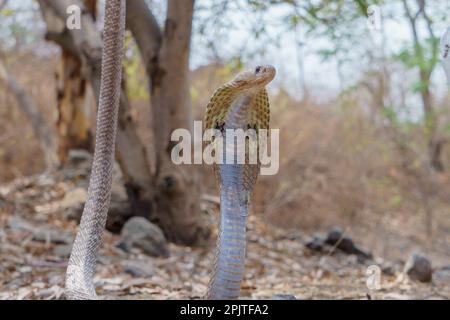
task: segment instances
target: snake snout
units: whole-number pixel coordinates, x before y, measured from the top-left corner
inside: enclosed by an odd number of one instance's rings
[[[273,66],[269,65],[261,66],[263,65],[259,65],[255,68],[255,72],[256,74],[271,73],[275,73],[275,68]]]
[[[255,74],[257,77],[258,78],[265,79],[265,83],[267,83],[271,81],[275,76],[276,72],[276,70],[273,66],[269,65],[263,65],[265,66],[260,65],[255,68]]]

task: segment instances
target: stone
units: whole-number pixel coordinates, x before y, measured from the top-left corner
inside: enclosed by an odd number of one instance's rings
[[[83,188],[77,187],[66,192],[63,198],[60,203],[60,205],[64,208],[68,208],[82,204],[84,204],[86,200],[87,196],[87,190]]]
[[[109,209],[106,223],[105,228],[109,231],[115,234],[119,234],[122,229],[124,225],[133,215],[131,207],[127,200],[113,200],[112,198]],[[79,223],[81,219],[82,214],[84,207],[84,202],[82,203],[78,203],[65,209],[64,212],[64,217],[69,220],[73,220]]]
[[[325,243],[331,246],[335,246],[343,252],[347,254],[353,254],[357,256],[359,262],[363,262],[368,259],[372,259],[372,254],[366,250],[356,245],[353,241],[349,236],[345,236],[341,229],[334,227],[328,234]]]
[[[73,238],[72,234],[63,230],[46,226],[38,227],[31,224],[27,221],[19,217],[14,217],[9,220],[9,228],[12,230],[17,230],[31,232],[33,241],[45,242],[57,244],[69,244],[73,242]]]
[[[405,264],[404,271],[412,280],[416,280],[422,282],[431,282],[432,278],[432,269],[431,262],[424,256],[418,253],[413,253]]]
[[[450,287],[450,265],[444,267],[439,269],[435,272],[433,276],[433,280],[436,284],[438,286],[446,287]]]
[[[9,219],[8,226],[11,230],[20,231],[31,231],[33,228],[33,226],[27,221],[20,217],[17,216],[13,216]]]
[[[120,233],[124,226],[126,222],[130,220],[133,216],[132,209],[128,200],[111,200],[110,206],[106,223],[106,229],[111,232],[116,234]]]
[[[58,245],[53,248],[53,254],[60,257],[69,257],[72,249],[72,244],[69,244],[65,245]]]
[[[155,272],[153,266],[148,263],[130,260],[129,261],[125,261],[122,263],[124,270],[124,272],[129,274],[133,276],[133,277],[144,278],[149,278],[153,276]]]
[[[73,206],[65,209],[63,214],[65,219],[77,221],[77,223],[79,223],[81,219],[82,214],[84,207],[84,203],[80,203],[78,204]]]
[[[62,230],[53,229],[47,228],[40,228],[38,229],[34,229],[32,232],[33,236],[33,240],[43,242],[47,242],[57,244],[69,244],[73,242],[73,236],[69,233]]]
[[[90,164],[91,162],[92,157],[91,153],[86,150],[80,149],[70,149],[68,155],[69,159],[69,163],[74,166],[77,166],[83,163],[85,163]]]
[[[385,263],[382,267],[382,269],[381,269],[384,275],[385,274],[386,276],[390,276],[392,277],[396,275],[396,270],[395,266],[389,263]]]
[[[165,236],[160,228],[143,217],[131,217],[125,224],[121,232],[121,239],[119,247],[128,252],[132,248],[139,248],[144,253],[150,256],[157,257],[168,257],[169,255],[168,245]]]
[[[317,235],[315,235],[312,239],[305,243],[305,246],[312,251],[315,251],[320,252],[324,249],[325,243],[325,239]]]
[[[85,188],[77,187],[71,190],[70,190],[65,194],[63,199],[61,200],[60,204],[63,209],[63,214],[65,219],[79,221],[81,218],[82,213],[87,196],[87,192]]]

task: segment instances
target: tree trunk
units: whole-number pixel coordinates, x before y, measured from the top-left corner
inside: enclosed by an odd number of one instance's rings
[[[210,230],[208,224],[202,219],[200,207],[201,184],[197,181],[197,176],[194,166],[188,167],[177,166],[172,163],[170,156],[172,144],[170,140],[171,133],[174,129],[181,128],[192,129],[192,109],[189,91],[189,62],[190,44],[194,4],[193,0],[180,1],[170,0],[168,2],[164,33],[162,34],[151,12],[143,0],[127,1],[127,24],[137,42],[149,79],[153,120],[152,125],[156,155],[156,171],[153,175],[152,186],[154,195],[153,202],[154,206],[150,216],[152,220],[159,224],[171,241],[192,245],[206,243],[210,238]]]
[[[194,166],[175,166],[170,157],[172,143],[170,139],[171,132],[178,128],[184,128],[192,131],[192,108],[189,90],[189,54],[194,4],[193,0],[178,1],[174,0],[169,0],[163,40],[159,55],[159,70],[157,79],[153,79],[151,91],[157,161],[156,187],[157,189],[155,203],[159,221],[164,230],[168,231],[173,241],[191,244],[202,242],[210,238],[209,230],[201,217],[200,202],[200,183],[196,180],[197,176]]]
[[[91,150],[93,146],[92,141],[94,134],[91,130],[93,121],[91,115],[95,109],[95,101],[94,97],[86,92],[89,88],[86,77],[81,70],[82,66],[80,60],[63,49],[62,51],[60,64],[57,70],[56,76],[57,80],[57,104],[58,118],[57,123],[58,145],[58,155],[61,165],[67,164],[68,158],[68,154],[71,149],[82,149]]]
[[[83,64],[77,51],[74,44],[68,45],[70,42],[70,36],[64,25],[66,23],[53,13],[48,10],[42,10],[48,27],[48,31],[46,35],[46,40],[61,41],[66,45],[61,45],[61,60],[56,72],[57,86],[57,104],[58,118],[57,123],[58,145],[58,155],[61,165],[67,164],[69,150],[79,148],[91,150],[93,146],[93,138],[96,134],[93,131],[95,120],[95,110],[96,106],[92,91],[89,86],[87,77],[83,69]],[[96,8],[97,0],[84,0],[83,4],[84,14],[88,16],[95,21],[96,17]]]
[[[420,79],[423,84],[425,84],[424,88],[421,91],[421,96],[425,114],[425,125],[426,133],[428,137],[428,154],[431,167],[435,170],[439,172],[444,172],[444,166],[441,157],[443,144],[441,140],[438,136],[437,127],[437,116],[433,109],[432,101],[432,97],[429,86],[431,74],[425,71],[420,71]]]
[[[148,129],[153,130],[155,156],[154,163],[149,158],[147,148],[139,138],[136,129],[136,124],[131,115],[131,107],[128,101],[125,84],[123,80],[119,113],[116,154],[122,170],[129,199],[135,214],[147,217],[161,226],[169,240],[177,243],[192,245],[202,245],[210,239],[210,230],[200,210],[200,192],[194,167],[180,167],[173,164],[170,158],[170,134],[174,128],[190,128],[192,122],[189,89],[189,50],[194,0],[168,1],[168,12],[164,34],[162,34],[153,16],[143,0],[127,1],[127,25],[131,30],[140,50],[149,78],[153,119],[149,123]],[[93,19],[82,9],[82,31],[52,28],[51,20],[56,17],[63,22],[66,16],[65,9],[69,4],[76,4],[83,8],[83,3],[79,0],[38,0],[48,29],[46,37],[77,56],[87,70],[87,77],[98,100],[100,77],[101,44],[100,33],[96,28]]]

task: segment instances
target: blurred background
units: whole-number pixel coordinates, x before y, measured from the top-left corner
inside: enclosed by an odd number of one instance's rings
[[[280,170],[275,176],[260,176],[254,194],[249,230],[248,265],[242,296],[249,298],[279,298],[289,294],[298,298],[401,299],[450,298],[450,118],[447,80],[440,61],[440,38],[449,24],[450,0],[310,0],[306,1],[286,0],[128,0],[126,42],[113,193],[96,284],[102,295],[126,298],[166,299],[201,298],[207,285],[218,218],[218,194],[212,169],[207,165],[175,166],[170,160],[170,132],[178,127],[191,128],[193,120],[201,120],[212,92],[242,70],[264,64],[275,65],[278,77],[268,87],[271,104],[271,128],[280,129]],[[86,196],[91,157],[94,145],[104,0],[0,0],[0,299],[62,299],[65,267]],[[65,24],[76,11],[66,10],[72,4],[81,9],[80,31]]]

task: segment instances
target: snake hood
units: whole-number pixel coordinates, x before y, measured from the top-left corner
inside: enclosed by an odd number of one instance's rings
[[[274,66],[267,65],[258,67],[243,72],[238,75],[232,80],[226,83],[217,89],[212,96],[207,106],[205,120],[205,129],[215,129],[220,128],[226,123],[230,112],[237,99],[245,95],[252,97],[251,106],[247,116],[247,127],[257,129],[269,129],[270,113],[268,95],[265,86],[272,81],[276,73]]]

